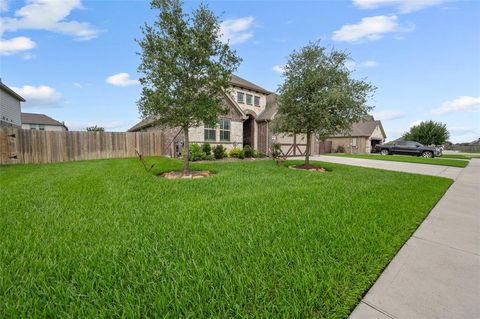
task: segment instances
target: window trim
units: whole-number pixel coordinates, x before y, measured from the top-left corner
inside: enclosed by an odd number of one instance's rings
[[[230,142],[231,138],[231,120],[227,119],[220,119],[219,128],[219,135],[220,141],[225,142]],[[228,123],[228,129],[224,128],[224,123]],[[228,133],[228,139],[226,139],[223,135],[226,133]]]
[[[237,91],[237,103],[245,104],[245,93]],[[240,100],[239,98],[241,95],[242,99]]]
[[[260,107],[260,104],[261,100],[260,96],[256,96],[255,94],[254,99],[254,106],[259,107]],[[257,102],[258,100],[258,104]]]
[[[211,127],[204,125],[204,141],[216,141],[217,136],[216,133],[216,129],[215,127]],[[208,135],[209,135],[212,131],[213,133],[213,139],[210,139]]]
[[[246,94],[246,104],[249,105],[253,105],[253,95],[251,94]],[[249,104],[248,99],[250,96],[250,102]]]

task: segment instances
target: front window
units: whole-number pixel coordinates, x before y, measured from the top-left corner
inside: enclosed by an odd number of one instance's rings
[[[45,125],[41,125],[41,123],[38,127],[38,129],[44,131],[45,129]]]
[[[204,140],[207,141],[216,141],[216,129],[213,127],[205,126],[204,129]]]
[[[249,94],[247,94],[246,97],[246,104],[251,105],[252,105],[253,101],[252,102],[253,96]]]
[[[357,146],[357,138],[352,138],[352,146],[355,147]]]
[[[254,105],[259,107],[260,105],[260,98],[259,96],[255,96],[254,99]]]
[[[220,122],[220,141],[230,141],[230,120],[225,119],[221,119]]]
[[[240,103],[244,103],[244,93],[240,92],[237,92],[237,102]]]

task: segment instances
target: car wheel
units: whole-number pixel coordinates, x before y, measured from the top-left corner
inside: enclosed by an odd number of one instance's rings
[[[382,149],[380,153],[382,155],[389,155],[389,151],[386,149]]]
[[[426,151],[422,153],[422,157],[427,158],[431,158],[433,157],[433,153],[429,151]]]

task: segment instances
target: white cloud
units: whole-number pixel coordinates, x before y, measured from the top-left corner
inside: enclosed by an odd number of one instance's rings
[[[425,121],[423,120],[418,120],[411,122],[409,126],[409,128],[411,128],[415,126],[417,126],[423,122]]]
[[[463,135],[467,134],[476,133],[477,131],[477,129],[476,128],[468,127],[463,127],[459,126],[457,127],[450,127],[448,128],[449,132],[453,135]]]
[[[0,35],[5,32],[11,32],[28,29],[35,30],[45,30],[74,36],[83,40],[88,40],[94,38],[99,35],[99,31],[86,22],[70,21],[65,20],[70,14],[72,10],[79,9],[83,9],[82,5],[80,0],[28,0],[26,5],[14,12],[14,17],[4,17],[0,18],[0,22],[1,26]]]
[[[130,79],[130,75],[128,73],[122,72],[124,73],[120,73],[107,77],[106,82],[112,85],[116,86],[123,87],[131,85],[135,85],[139,83],[139,81],[134,79]]]
[[[394,15],[389,16],[376,16],[363,18],[359,23],[355,24],[345,25],[333,33],[332,39],[336,41],[355,42],[362,40],[377,40],[388,33],[395,33],[413,31],[413,25],[406,27],[401,27],[398,23],[398,17]]]
[[[6,0],[0,0],[0,10],[3,14],[3,12],[7,12],[8,10],[8,1]]]
[[[233,45],[242,43],[248,40],[253,37],[253,31],[250,29],[253,27],[254,17],[250,16],[236,19],[232,19],[226,20],[221,23],[220,28],[221,38],[224,43],[228,42]]]
[[[480,97],[460,96],[455,99],[456,100],[444,102],[441,107],[431,110],[432,114],[439,115],[447,114],[448,113],[464,111],[469,112],[480,112]]]
[[[26,85],[20,88],[15,87],[11,87],[11,89],[23,97],[27,101],[22,105],[26,107],[43,106],[54,106],[62,100],[62,95],[53,88],[48,86],[43,85],[35,87],[35,86]]]
[[[0,55],[12,55],[19,52],[33,49],[36,45],[36,43],[27,37],[22,36],[20,37],[16,37],[8,40],[0,39]]]
[[[273,71],[277,73],[282,74],[284,73],[284,66],[282,65],[274,65],[272,68]]]
[[[374,112],[373,115],[375,119],[379,120],[383,120],[387,121],[388,120],[392,120],[399,119],[404,117],[404,114],[401,112],[397,110],[386,110],[384,111]]]
[[[26,53],[23,55],[23,59],[26,60],[30,60],[35,58],[35,55],[30,53]]]
[[[362,9],[374,9],[379,7],[388,6],[392,6],[398,9],[402,13],[406,13],[420,10],[428,7],[437,5],[446,2],[445,0],[353,0],[353,4]]]
[[[80,89],[83,88],[83,85],[77,82],[75,82],[74,81],[73,86]]]
[[[368,60],[361,62],[358,63],[352,60],[348,61],[347,60],[346,67],[351,71],[362,68],[372,68],[378,66],[378,64],[377,62],[372,60]]]

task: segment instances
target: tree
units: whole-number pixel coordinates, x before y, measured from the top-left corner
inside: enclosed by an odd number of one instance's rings
[[[219,115],[227,112],[223,104],[223,96],[229,84],[230,76],[237,68],[241,60],[230,48],[228,44],[221,41],[220,27],[219,20],[206,6],[202,4],[190,14],[183,13],[182,4],[179,0],[151,0],[151,8],[159,11],[157,20],[151,25],[146,24],[142,29],[143,39],[137,41],[142,49],[139,70],[143,75],[139,80],[143,87],[138,105],[143,117],[150,117],[156,119],[157,124],[168,127],[177,127],[182,128],[185,142],[183,170],[186,174],[189,169],[189,142],[188,129],[203,124],[212,125],[216,123]]]
[[[411,127],[410,131],[404,134],[403,137],[406,140],[412,141],[416,141],[422,144],[427,145],[443,145],[449,139],[450,135],[446,126],[447,125],[440,122],[435,122],[431,120],[429,121],[424,121],[417,125]]]
[[[304,165],[308,167],[312,135],[316,135],[320,140],[324,140],[328,137],[349,129],[353,123],[365,117],[372,108],[366,105],[367,100],[376,88],[367,81],[352,79],[351,72],[345,64],[350,60],[347,53],[334,50],[328,51],[317,42],[313,42],[297,51],[291,53],[285,66],[283,75],[284,81],[279,87],[278,111],[274,121],[274,131],[295,134],[305,134],[307,138],[307,146]]]
[[[97,125],[94,126],[86,127],[86,131],[93,132],[104,132],[105,130],[105,128],[97,126]]]

